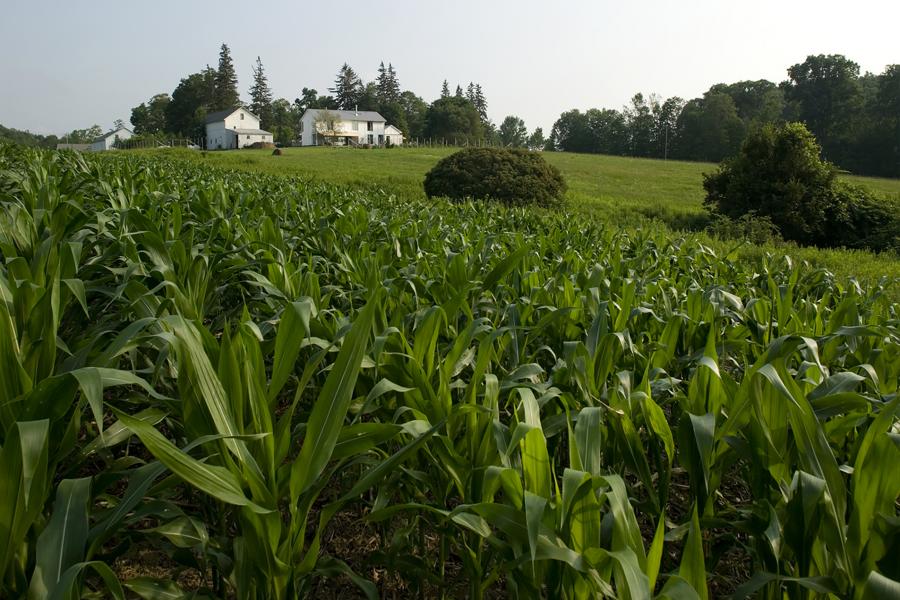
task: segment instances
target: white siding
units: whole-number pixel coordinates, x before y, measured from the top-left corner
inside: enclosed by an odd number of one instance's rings
[[[273,137],[271,133],[260,134],[256,133],[249,134],[245,133],[238,133],[242,130],[260,130],[260,123],[258,118],[244,108],[239,108],[222,120],[206,124],[207,148],[213,150],[243,148],[258,142],[273,143]]]
[[[260,129],[260,123],[258,118],[257,118],[245,109],[241,108],[225,118],[224,123],[226,129]]]
[[[230,135],[226,133],[225,126],[223,120],[218,122],[210,123],[206,125],[207,148],[212,150],[217,149],[226,149],[233,148],[233,134]]]
[[[396,145],[402,145],[404,141],[403,135],[401,131],[395,127],[390,125],[385,128],[385,136],[386,140],[389,140],[391,144]]]
[[[247,147],[257,142],[265,142],[272,143],[272,136],[267,134],[237,134],[238,148],[242,148]],[[228,132],[233,136],[236,134],[233,132]]]
[[[126,128],[122,127],[110,133],[103,138],[97,141],[91,143],[91,151],[95,152],[100,151],[112,150],[117,139],[124,141],[131,138],[134,134]]]
[[[372,130],[368,131],[368,121],[361,117],[357,119],[342,119],[335,124],[335,131],[340,131],[350,137],[355,137],[360,144],[382,144],[386,142],[385,131],[385,123],[381,121],[372,121]],[[306,111],[301,120],[303,129],[299,138],[302,146],[317,145],[322,145],[321,140],[314,144],[313,135],[316,123],[314,118],[310,111]],[[352,128],[355,121],[357,125],[357,129]]]

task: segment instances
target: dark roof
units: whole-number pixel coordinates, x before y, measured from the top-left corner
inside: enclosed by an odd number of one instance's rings
[[[232,114],[241,109],[245,110],[255,118],[259,119],[259,116],[253,113],[245,107],[242,106],[238,106],[233,108],[214,112],[208,114],[205,120],[205,124],[207,124],[223,120]]]
[[[117,128],[105,133],[97,138],[93,139],[91,143],[100,142],[124,129],[133,135],[133,131],[132,131],[126,127],[122,126],[122,127]]]
[[[352,120],[386,122],[385,118],[377,112],[373,111],[334,110],[326,109],[320,109],[310,108],[305,112],[310,112],[313,119],[321,112],[337,115],[341,121],[354,121]]]

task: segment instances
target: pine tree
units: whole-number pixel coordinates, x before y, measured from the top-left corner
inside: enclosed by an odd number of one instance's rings
[[[253,75],[254,83],[250,90],[251,102],[250,108],[253,113],[260,117],[260,127],[263,129],[270,129],[272,118],[272,93],[268,85],[267,79],[262,64],[259,56],[253,69]]]
[[[475,88],[473,83],[469,82],[466,92],[466,98],[475,105]]]
[[[450,94],[448,82],[446,79],[443,82],[441,93],[441,98],[447,98],[451,95]]]
[[[390,62],[388,68],[388,75],[390,99],[393,102],[399,102],[401,93],[401,87],[395,70]]]
[[[389,101],[390,93],[390,88],[389,73],[382,60],[379,66],[378,71],[378,75],[376,79],[377,94],[377,98],[380,103],[385,103]]]
[[[484,123],[488,123],[487,110],[487,103],[480,84],[475,84],[474,99],[473,103],[478,111]]]
[[[215,110],[221,110],[230,108],[240,105],[240,100],[238,89],[238,80],[230,53],[229,47],[223,43],[220,50],[218,70],[216,71],[215,84]]]
[[[204,88],[202,98],[202,105],[209,111],[213,111],[217,109],[217,71],[207,64],[205,70],[201,71],[204,83]]]
[[[353,110],[358,103],[362,92],[362,83],[360,79],[353,69],[345,62],[337,75],[333,89],[329,87],[329,91],[333,94],[338,107],[343,110]]]
[[[459,98],[463,98],[464,96],[463,91],[460,85],[457,85],[455,93],[455,97]]]

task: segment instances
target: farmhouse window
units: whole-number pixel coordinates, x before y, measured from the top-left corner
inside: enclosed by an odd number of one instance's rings
[[[244,120],[244,114],[242,113],[240,113],[240,119],[243,120]]]
[[[353,131],[358,131],[359,127],[359,122],[355,121],[352,122],[352,127]]]
[[[367,124],[367,130],[369,131],[373,131],[373,123],[372,121],[368,121]]]
[[[252,137],[249,135],[247,135],[246,138],[249,139]]]

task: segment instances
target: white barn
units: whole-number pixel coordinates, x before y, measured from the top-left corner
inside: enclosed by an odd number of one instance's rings
[[[398,128],[393,125],[387,125],[385,128],[385,137],[386,141],[393,145],[402,145],[404,141],[404,137],[402,132]]]
[[[397,128],[386,124],[386,120],[378,112],[370,111],[307,109],[302,116],[300,123],[299,141],[302,146],[337,145],[337,146],[366,144],[371,145],[384,145],[389,139],[396,145],[397,133],[402,144],[402,135]],[[394,136],[392,140],[389,136]]]
[[[108,132],[92,140],[90,147],[90,151],[95,152],[102,151],[106,151],[114,148],[116,141],[123,141],[129,139],[134,135],[132,131],[123,126]]]
[[[258,142],[273,143],[273,133],[260,129],[260,118],[241,106],[231,109],[210,113],[206,119],[206,147],[213,150],[218,149],[230,149],[243,148]]]

